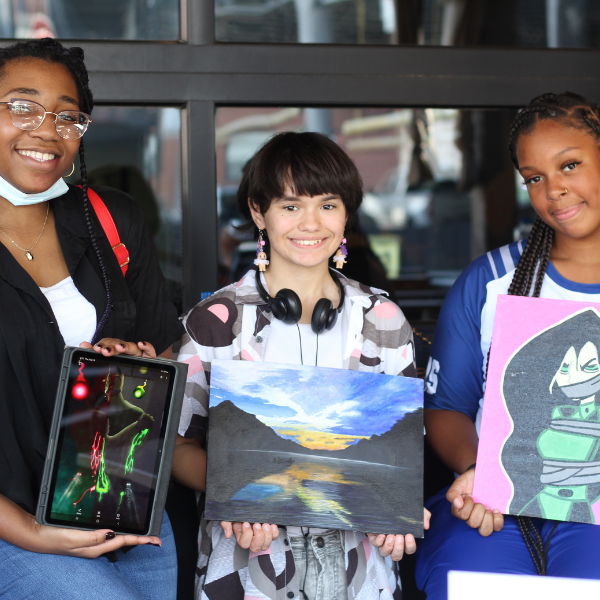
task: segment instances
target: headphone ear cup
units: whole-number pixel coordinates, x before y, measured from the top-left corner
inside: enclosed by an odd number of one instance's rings
[[[333,329],[337,321],[338,315],[338,309],[334,309],[333,306],[329,311],[325,328],[328,331]]]
[[[274,317],[278,320],[285,322],[286,321],[288,312],[286,303],[278,296],[271,299],[269,305]]]
[[[300,320],[302,313],[302,305],[299,297],[293,290],[287,289],[280,289],[276,295],[272,303],[272,307],[274,316],[285,324],[290,325],[296,324]],[[276,302],[282,306],[282,316],[278,316],[275,310],[275,304]]]
[[[311,327],[313,332],[318,335],[324,332],[327,327],[327,324],[330,318],[330,314],[333,310],[333,304],[328,298],[322,298],[316,303],[311,320]]]

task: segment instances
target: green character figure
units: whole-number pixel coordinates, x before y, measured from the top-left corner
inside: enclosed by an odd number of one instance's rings
[[[511,513],[557,520],[596,523],[592,506],[600,497],[600,408],[596,403],[596,396],[600,389],[600,371],[598,351],[600,344],[600,318],[594,309],[587,309],[536,336],[521,348],[506,367],[504,378],[503,393],[515,427],[503,450],[502,460],[514,486],[514,493],[510,508]]]

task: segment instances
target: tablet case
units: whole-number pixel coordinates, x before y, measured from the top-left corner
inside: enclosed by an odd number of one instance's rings
[[[161,358],[151,359],[119,355],[105,358],[112,361],[118,360],[129,361],[145,361],[155,364],[167,364],[175,368],[171,400],[165,432],[165,439],[162,451],[162,457],[157,476],[157,482],[148,531],[136,535],[158,535],[160,531],[169,483],[177,433],[188,368],[187,364]],[[92,350],[67,346],[64,351],[60,377],[57,393],[38,503],[36,511],[36,523],[43,525],[62,527],[69,527],[47,522],[45,516],[47,502],[56,455],[56,446],[67,393],[68,378],[73,352],[87,353],[96,358],[104,357]],[[76,529],[92,530],[96,529],[82,526]],[[115,533],[121,533],[115,528]]]

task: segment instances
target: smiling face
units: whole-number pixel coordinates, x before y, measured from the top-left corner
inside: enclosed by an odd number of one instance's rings
[[[34,131],[25,131],[13,126],[7,105],[0,105],[0,175],[13,186],[25,193],[39,193],[48,189],[70,169],[79,148],[80,140],[67,140],[58,135],[54,123],[54,115],[47,115],[41,126]],[[12,60],[4,68],[0,76],[0,101],[9,101],[16,98],[36,101],[43,106],[45,110],[57,113],[63,110],[79,110],[77,87],[72,76],[64,66],[34,58]]]
[[[343,237],[347,216],[343,201],[338,195],[326,194],[311,197],[294,195],[296,194],[287,186],[282,197],[274,199],[266,212],[262,214],[249,203],[253,219],[258,228],[266,230],[270,245],[270,270],[285,263],[289,266],[314,267],[320,265],[327,265],[329,259],[335,252]]]
[[[557,236],[563,236],[574,239],[600,237],[600,153],[597,140],[584,130],[576,129],[554,121],[546,120],[538,123],[530,133],[520,135],[517,147],[517,156],[520,172],[526,184],[533,207],[542,220],[555,230]]]

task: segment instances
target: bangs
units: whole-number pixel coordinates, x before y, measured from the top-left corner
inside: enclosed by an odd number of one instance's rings
[[[353,162],[337,144],[322,134],[285,132],[272,138],[258,151],[248,164],[238,192],[238,200],[239,208],[246,217],[250,217],[247,202],[249,198],[263,213],[267,211],[272,201],[282,197],[291,192],[295,196],[307,196],[311,197],[327,194],[338,195],[344,204],[349,217],[354,216],[362,201],[362,180]]]

